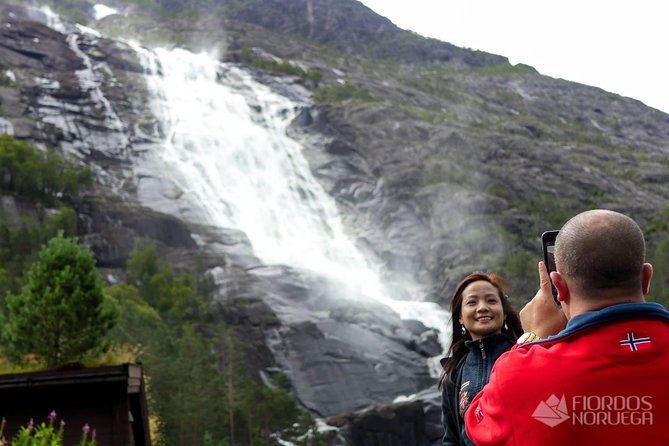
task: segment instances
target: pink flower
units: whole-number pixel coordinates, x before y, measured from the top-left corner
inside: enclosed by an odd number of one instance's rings
[[[51,426],[55,420],[57,416],[57,414],[55,410],[53,410],[49,413],[48,417],[49,423]]]
[[[87,422],[82,428],[82,431],[86,434],[90,432],[90,427]]]

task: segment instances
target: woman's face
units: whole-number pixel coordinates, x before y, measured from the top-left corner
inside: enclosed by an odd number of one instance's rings
[[[462,295],[462,301],[460,323],[470,332],[472,340],[476,340],[493,334],[500,333],[505,320],[505,316],[498,290],[490,283],[484,280],[480,280],[471,283],[464,288]]]

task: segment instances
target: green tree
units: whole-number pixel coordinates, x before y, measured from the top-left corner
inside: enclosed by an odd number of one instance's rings
[[[22,218],[18,225],[11,226],[4,220],[0,217],[0,265],[6,270],[7,280],[5,284],[0,284],[0,290],[3,300],[7,291],[15,292],[20,289],[26,272],[31,264],[35,259],[41,243],[43,241],[37,224],[33,221],[27,218]]]
[[[82,359],[88,354],[98,352],[104,348],[107,333],[116,323],[118,316],[116,308],[108,302],[103,292],[103,283],[96,269],[92,252],[86,247],[80,246],[73,238],[66,238],[60,233],[39,251],[39,260],[29,269],[27,282],[18,294],[10,294],[7,299],[8,318],[5,333],[5,351],[10,359],[21,362],[30,356],[40,363],[51,367]]]
[[[35,220],[26,215],[22,216],[18,222],[12,222],[5,218],[0,211],[0,304],[4,305],[4,301],[7,291],[17,293],[23,284],[25,276],[30,266],[37,258],[38,252],[42,245],[61,231],[67,236],[74,236],[76,232],[76,214],[74,210],[68,207],[62,207],[56,213],[45,214],[44,221]]]
[[[158,274],[160,267],[159,255],[156,247],[154,243],[147,239],[136,239],[133,249],[127,261],[127,269],[131,282],[139,287],[141,297],[147,302],[155,306],[153,293],[150,287],[151,280],[154,275]]]
[[[46,225],[46,232],[50,238],[62,231],[65,237],[72,237],[76,235],[77,229],[77,217],[76,213],[72,208],[66,207],[62,207],[47,220]]]
[[[120,312],[119,324],[110,332],[115,343],[131,343],[142,344],[143,348],[151,348],[169,337],[169,329],[157,311],[142,299],[138,290],[135,286],[126,284],[118,284],[106,290],[107,295],[116,301]]]
[[[175,335],[170,346],[171,355],[162,356],[149,371],[153,373],[152,396],[161,419],[159,430],[167,445],[202,445],[207,436],[220,441],[225,435],[225,390],[223,377],[218,371],[216,358],[207,342],[191,326],[184,326],[181,335]]]
[[[192,317],[201,313],[203,309],[204,299],[196,290],[198,285],[189,273],[175,274],[171,265],[167,262],[161,261],[155,245],[152,241],[144,239],[137,240],[128,260],[127,267],[130,279],[137,287],[142,299],[156,309],[163,316],[175,321],[180,320],[187,316]]]

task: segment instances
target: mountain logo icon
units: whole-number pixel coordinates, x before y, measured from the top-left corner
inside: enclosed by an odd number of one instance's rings
[[[545,424],[551,427],[554,427],[570,418],[568,412],[564,394],[560,400],[556,395],[552,394],[546,401],[541,401],[532,415],[532,417]]]

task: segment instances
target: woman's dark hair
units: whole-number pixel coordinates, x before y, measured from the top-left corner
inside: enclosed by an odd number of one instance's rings
[[[448,353],[448,357],[444,363],[442,372],[439,381],[439,389],[443,386],[445,381],[452,383],[455,381],[453,375],[456,367],[459,362],[467,353],[467,348],[464,341],[471,340],[471,336],[469,332],[463,334],[459,322],[461,315],[463,296],[464,289],[470,284],[477,281],[486,281],[493,285],[498,291],[506,321],[502,328],[502,334],[506,335],[510,341],[515,343],[518,338],[523,332],[518,312],[514,309],[505,293],[506,283],[502,277],[495,274],[482,272],[474,272],[463,279],[458,285],[451,299],[450,308],[451,315],[452,333],[451,344]]]

